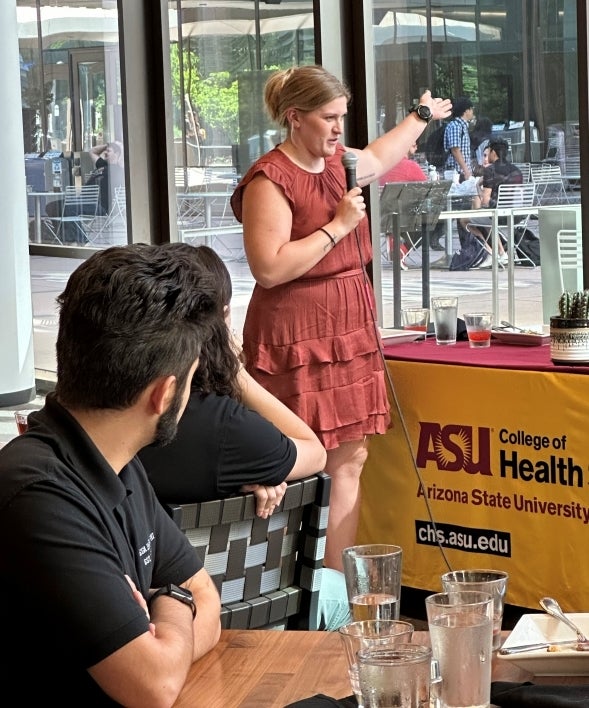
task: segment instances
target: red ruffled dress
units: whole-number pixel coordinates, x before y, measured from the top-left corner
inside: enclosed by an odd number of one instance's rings
[[[320,262],[300,278],[266,290],[256,284],[247,310],[243,334],[243,346],[248,372],[264,387],[284,403],[312,428],[327,449],[337,448],[341,442],[361,440],[364,436],[385,433],[390,423],[389,409],[383,363],[373,321],[374,293],[361,268],[373,258],[368,223],[365,217],[356,230],[337,243]],[[260,158],[250,169],[235,189],[231,202],[236,218],[242,222],[243,189],[260,172],[282,188],[292,210],[292,240],[303,238],[332,221],[337,205],[346,191],[345,173],[341,161],[344,148],[340,145],[334,156],[326,159],[325,170],[318,174],[310,173],[294,164],[284,153],[276,148]]]

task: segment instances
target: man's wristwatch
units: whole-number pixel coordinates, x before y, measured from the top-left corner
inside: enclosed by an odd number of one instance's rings
[[[164,595],[175,599],[191,607],[193,619],[194,619],[197,611],[196,609],[196,605],[191,591],[170,583],[155,591],[150,597],[148,601],[148,607],[150,607],[153,601],[159,596]]]
[[[412,113],[414,112],[420,119],[428,123],[432,120],[433,115],[431,110],[428,106],[423,104],[420,104],[416,106],[412,106],[409,112]]]

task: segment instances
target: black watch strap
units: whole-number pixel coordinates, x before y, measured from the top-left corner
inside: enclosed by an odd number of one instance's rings
[[[191,591],[170,583],[155,591],[150,597],[148,601],[148,607],[150,607],[153,601],[159,596],[164,595],[172,598],[190,607],[192,611],[192,615],[194,620],[197,611],[195,602]]]

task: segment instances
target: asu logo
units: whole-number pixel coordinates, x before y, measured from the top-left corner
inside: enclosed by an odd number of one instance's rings
[[[442,426],[438,423],[428,422],[421,422],[416,462],[419,468],[425,468],[429,461],[435,462],[439,470],[454,472],[464,471],[471,474],[491,475],[490,462],[490,428],[480,427],[474,430],[472,426],[454,424]]]

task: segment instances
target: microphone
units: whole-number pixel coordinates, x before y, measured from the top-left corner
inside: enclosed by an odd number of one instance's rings
[[[358,158],[353,152],[345,152],[341,158],[346,174],[346,183],[348,191],[357,186],[356,171],[356,166]]]

